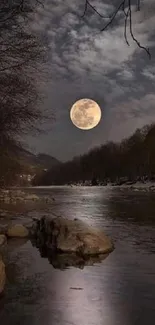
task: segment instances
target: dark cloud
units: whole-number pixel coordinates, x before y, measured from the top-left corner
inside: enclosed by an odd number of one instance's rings
[[[47,96],[43,109],[47,107],[54,111],[56,116],[56,121],[50,133],[37,139],[31,139],[31,145],[39,151],[44,151],[56,156],[62,160],[66,160],[108,140],[118,140],[132,133],[134,129],[154,120],[155,116],[154,104],[155,100],[155,71],[154,67],[155,61],[155,39],[154,35],[155,5],[153,0],[144,0],[141,4],[141,12],[133,12],[133,18],[134,34],[142,45],[150,48],[152,59],[148,58],[146,52],[138,48],[131,38],[128,32],[129,47],[124,40],[124,23],[122,15],[119,15],[115,25],[105,32],[101,34],[100,29],[106,21],[98,17],[90,10],[84,20],[81,17],[84,6],[84,0],[55,0],[47,0],[44,9],[40,7],[35,20],[34,29],[46,36],[48,39],[50,47],[50,55],[48,67],[48,75],[50,75],[50,81],[45,85]],[[96,100],[101,107],[102,113],[101,123],[94,129],[86,132],[77,129],[72,124],[69,117],[69,111],[74,102],[81,98],[90,98]],[[92,2],[101,13],[107,15],[113,11],[114,6],[118,1],[108,1],[92,0]]]

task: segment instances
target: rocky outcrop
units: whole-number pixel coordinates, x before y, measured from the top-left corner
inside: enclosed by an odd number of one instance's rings
[[[29,232],[27,228],[21,224],[17,224],[15,225],[14,225],[9,228],[8,228],[7,232],[7,236],[9,237],[13,237],[24,238],[29,236]]]
[[[101,231],[95,229],[87,225],[83,222],[79,220],[70,220],[62,218],[61,217],[52,219],[43,217],[41,220],[36,221],[35,226],[33,229],[33,240],[35,240],[37,247],[45,250],[48,249],[55,253],[64,254],[75,254],[79,256],[97,256],[97,255],[110,253],[114,248],[114,246],[110,239]]]
[[[5,267],[4,263],[3,263],[1,255],[0,256],[0,295],[1,295],[4,289],[6,280]]]

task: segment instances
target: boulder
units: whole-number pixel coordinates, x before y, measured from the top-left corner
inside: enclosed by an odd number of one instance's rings
[[[4,234],[0,234],[0,247],[5,245],[7,243],[7,239],[5,235]]]
[[[45,247],[49,248],[58,253],[62,253],[69,254],[67,253],[78,254],[81,256],[93,256],[101,254],[106,254],[111,252],[115,248],[112,242],[103,232],[93,228],[87,225],[83,222],[79,220],[71,220],[65,219],[61,217],[51,219],[47,217],[43,217],[42,219],[37,221],[34,236],[36,240],[36,245],[39,247]]]
[[[2,260],[2,258],[0,255],[0,294],[3,292],[6,280],[5,267],[5,266]]]
[[[8,228],[7,232],[7,236],[10,237],[20,237],[22,238],[27,237],[29,236],[29,232],[27,228],[21,224],[18,224],[14,225],[9,228]]]

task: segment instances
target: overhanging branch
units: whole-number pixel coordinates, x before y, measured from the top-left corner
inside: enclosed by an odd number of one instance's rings
[[[131,0],[122,0],[119,5],[109,17],[106,17],[101,14],[91,3],[89,0],[85,0],[85,6],[82,18],[86,15],[89,6],[99,17],[100,17],[103,19],[108,19],[108,21],[105,25],[101,30],[101,32],[102,32],[108,29],[108,27],[112,24],[116,17],[119,11],[122,11],[124,15],[124,37],[126,42],[129,47],[130,45],[127,38],[127,24],[129,19],[129,31],[132,39],[137,45],[137,46],[145,51],[149,57],[150,60],[151,58],[151,56],[149,48],[147,48],[140,43],[134,35],[132,25],[132,11]],[[137,0],[137,11],[140,11],[140,1],[142,0]]]

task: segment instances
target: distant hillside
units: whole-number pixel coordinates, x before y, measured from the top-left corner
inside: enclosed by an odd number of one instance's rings
[[[59,161],[55,158],[47,154],[46,154],[41,153],[37,155],[36,158],[36,159],[38,163],[39,164],[43,166],[48,169],[53,167],[61,163],[59,162],[61,161]]]
[[[148,125],[136,130],[131,136],[123,140],[119,143],[108,142],[99,147],[94,148],[85,154],[75,158],[72,160],[62,164],[55,166],[36,179],[36,185],[49,185],[82,184],[88,183],[94,185],[97,183],[102,184],[106,184],[110,182],[117,184],[122,184],[125,182],[133,183],[139,180],[146,181],[146,180],[153,181],[155,180],[155,122],[154,124]]]
[[[47,154],[41,153],[40,153],[37,155],[34,154],[24,149],[20,149],[19,156],[20,161],[21,163],[24,167],[25,171],[29,170],[33,172],[40,170],[40,171],[44,169],[48,169],[52,168],[61,163],[60,161],[53,157]]]

